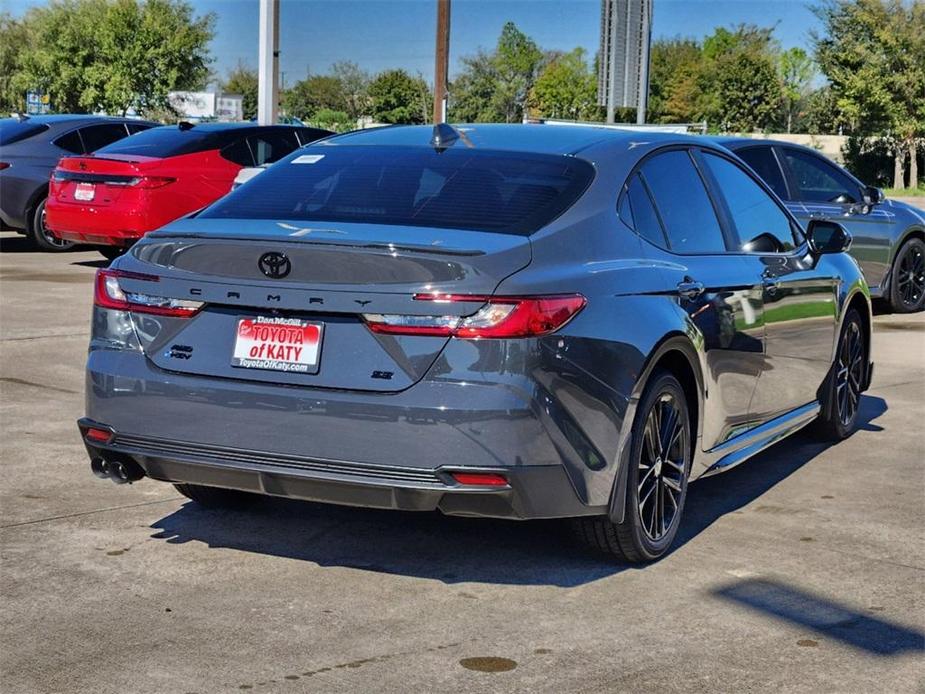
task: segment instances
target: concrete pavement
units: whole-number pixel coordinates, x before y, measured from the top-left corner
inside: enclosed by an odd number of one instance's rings
[[[22,239],[0,233],[0,413],[2,464],[0,527],[0,689],[4,692],[349,692],[470,691],[501,692],[824,692],[921,691],[925,683],[925,425],[925,316],[879,315],[875,327],[876,382],[863,401],[861,431],[838,446],[825,446],[804,432],[733,471],[692,485],[678,549],[661,562],[640,568],[617,565],[583,553],[559,523],[515,523],[384,512],[272,500],[242,512],[204,511],[166,485],[147,480],[122,488],[92,476],[74,422],[83,412],[83,375],[93,272],[103,263],[95,252],[44,255],[28,251]]]

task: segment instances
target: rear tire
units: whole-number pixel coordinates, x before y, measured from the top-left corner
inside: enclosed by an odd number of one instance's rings
[[[917,238],[910,238],[900,248],[894,261],[890,286],[890,294],[889,299],[892,310],[897,313],[908,313],[921,311],[925,302],[925,242]]]
[[[254,495],[242,491],[191,484],[175,484],[174,487],[184,496],[207,508],[243,508],[254,502]]]
[[[620,560],[634,563],[654,561],[668,552],[678,531],[685,501],[692,449],[691,423],[684,389],[673,374],[659,370],[653,373],[640,401],[632,428],[632,447],[628,463],[624,520],[617,524],[605,516],[575,519],[574,526],[578,538],[591,548]]]
[[[43,198],[36,206],[29,221],[28,236],[39,250],[46,252],[61,252],[70,250],[75,244],[71,241],[59,239],[52,235],[50,231],[45,224],[45,208],[47,199]]]
[[[839,441],[848,437],[856,430],[861,393],[866,376],[868,347],[858,311],[852,308],[846,314],[839,340],[835,359],[824,387],[824,399],[821,412],[817,421],[817,430],[822,438],[832,441]]]

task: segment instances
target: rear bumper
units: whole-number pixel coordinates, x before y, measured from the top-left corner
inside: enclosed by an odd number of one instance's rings
[[[487,487],[459,484],[449,473],[462,469],[471,473],[477,468],[441,466],[431,469],[381,466],[267,453],[120,434],[116,432],[113,440],[104,444],[84,438],[89,457],[134,462],[152,479],[173,483],[190,483],[289,498],[360,507],[414,511],[440,511],[448,515],[518,519],[566,517],[605,513],[607,509],[586,506],[578,499],[563,468],[559,466],[526,466],[518,468],[479,468],[478,472],[499,472],[507,478],[508,486]],[[82,432],[89,426],[108,428],[92,420],[83,419],[78,423]]]
[[[103,245],[129,246],[150,230],[143,215],[135,212],[114,207],[93,206],[59,202],[50,196],[46,205],[46,225],[56,237],[76,242]]]
[[[520,384],[426,379],[403,391],[389,394],[284,386],[180,374],[159,369],[139,351],[94,349],[89,354],[87,376],[87,418],[117,433],[107,445],[85,440],[90,456],[128,456],[153,479],[201,484],[339,504],[415,510],[440,510],[447,514],[517,518],[551,518],[605,514],[613,477],[613,469],[590,470],[581,460],[567,436],[578,436],[575,425],[563,429],[549,393],[528,380]],[[500,472],[510,481],[504,488],[471,487],[455,483],[450,471]],[[588,482],[597,480],[596,499]]]

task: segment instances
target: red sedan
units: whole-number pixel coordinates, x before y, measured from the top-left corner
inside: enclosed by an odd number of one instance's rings
[[[97,245],[106,257],[116,257],[146,233],[212,202],[229,191],[238,172],[244,167],[259,166],[274,162],[301,146],[331,133],[319,129],[289,126],[259,126],[249,123],[195,125],[182,123],[147,130],[102,148],[91,155],[62,158],[53,174],[46,209],[46,225],[57,238]]]

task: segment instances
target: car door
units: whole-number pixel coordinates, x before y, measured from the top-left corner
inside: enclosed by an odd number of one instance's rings
[[[707,450],[722,442],[749,423],[749,405],[759,374],[764,367],[763,333],[760,288],[757,277],[742,254],[729,253],[728,241],[700,174],[687,149],[672,149],[651,155],[627,182],[621,203],[630,205],[636,231],[652,244],[651,253],[656,257],[670,287],[676,287],[679,306],[688,316],[691,332],[702,345],[708,396],[704,402],[702,445]]]
[[[715,152],[703,151],[697,155],[721,204],[723,214],[735,237],[736,249],[756,277],[760,278],[766,364],[760,375],[750,408],[751,419],[763,422],[816,400],[831,365],[837,320],[838,272],[824,257],[818,258],[809,253],[804,238],[792,219],[759,181],[732,159]]]
[[[866,203],[862,184],[822,156],[801,148],[780,146],[780,159],[797,203],[804,210],[803,214],[810,219],[830,219],[844,225],[854,237],[850,253],[858,262],[869,285],[876,290],[880,288],[889,267],[891,242],[895,217],[883,207]]]

